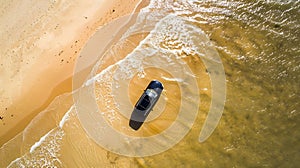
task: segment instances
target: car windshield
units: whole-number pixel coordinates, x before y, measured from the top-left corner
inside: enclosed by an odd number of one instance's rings
[[[147,95],[145,95],[145,96],[139,104],[138,103],[137,109],[140,110],[145,110],[149,107],[150,103],[150,97]]]
[[[155,92],[153,89],[147,89],[146,92],[147,95],[153,98],[156,98],[157,96],[156,90]]]

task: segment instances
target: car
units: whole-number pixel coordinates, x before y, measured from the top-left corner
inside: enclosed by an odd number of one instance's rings
[[[164,88],[162,83],[157,80],[152,80],[148,85],[139,99],[135,105],[129,122],[129,125],[132,129],[137,130],[141,127],[149,114],[150,113],[157,102]]]

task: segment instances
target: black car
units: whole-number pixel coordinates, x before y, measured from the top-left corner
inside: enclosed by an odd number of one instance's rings
[[[137,130],[139,129],[144,122],[147,117],[154,106],[158,100],[160,96],[163,89],[163,87],[162,83],[156,80],[152,80],[147,87],[144,91],[144,92],[139,99],[135,106],[130,118],[129,125],[132,129]]]

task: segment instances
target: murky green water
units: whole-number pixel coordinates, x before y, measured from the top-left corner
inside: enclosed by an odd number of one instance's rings
[[[159,155],[142,159],[141,164],[152,167],[238,167],[297,167],[300,163],[300,103],[300,51],[299,46],[300,28],[300,1],[260,1],[256,2],[246,1],[213,1],[207,2],[195,1],[172,3],[164,2],[160,10],[172,12],[182,16],[188,17],[207,34],[215,45],[224,64],[227,81],[227,95],[224,113],[220,123],[211,137],[205,143],[198,143],[196,140],[202,124],[203,119],[198,119],[190,134],[178,145],[166,152]],[[200,113],[207,113],[207,109],[201,109]]]

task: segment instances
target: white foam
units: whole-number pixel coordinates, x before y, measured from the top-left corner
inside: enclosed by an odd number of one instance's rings
[[[59,124],[59,127],[62,128],[65,122],[69,119],[70,115],[70,113],[72,110],[74,106],[74,105],[70,107],[70,108],[63,117]]]
[[[42,137],[41,137],[39,141],[37,142],[32,146],[31,147],[29,152],[31,153],[38,147],[43,143],[48,136],[54,129],[51,130],[46,134]]]
[[[185,81],[181,78],[171,78],[165,77],[163,76],[162,78],[168,81],[175,82],[182,82]]]
[[[8,167],[53,167],[58,161],[61,165],[62,164],[58,157],[58,153],[60,149],[61,140],[64,135],[64,131],[61,129],[57,129],[57,127],[51,130],[46,134],[37,142],[31,147],[30,151],[26,153],[22,156],[18,158],[17,158],[8,165]],[[33,153],[36,151],[38,153]]]
[[[7,167],[7,168],[10,167],[15,163],[21,160],[21,158],[18,158],[16,159],[10,163]],[[26,166],[22,165],[19,167],[23,167],[22,168]]]
[[[49,135],[55,128],[53,128],[53,129],[48,132],[48,133],[41,137],[39,141],[37,142],[32,146],[31,147],[29,152],[31,153],[38,147],[42,144]],[[69,119],[70,113],[72,110],[74,106],[71,106],[71,107],[65,114],[61,120],[59,124],[59,127],[62,128],[65,122]]]

